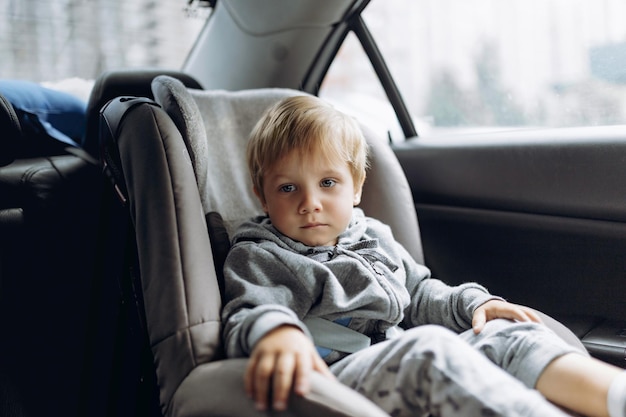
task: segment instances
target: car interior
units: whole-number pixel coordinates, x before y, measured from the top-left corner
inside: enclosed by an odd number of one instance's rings
[[[389,223],[399,241],[439,279],[451,284],[474,281],[510,301],[539,310],[546,323],[571,344],[601,360],[626,368],[626,294],[623,290],[626,242],[626,203],[622,195],[626,153],[626,125],[518,129],[432,136],[421,135],[362,15],[370,0],[215,0],[204,4],[212,10],[182,68],[120,68],[99,73],[91,90],[85,113],[84,139],[80,146],[40,147],[32,144],[49,134],[28,127],[19,107],[0,92],[0,304],[3,335],[0,344],[0,415],[141,416],[264,416],[245,395],[241,382],[246,360],[224,358],[220,337],[221,267],[234,228],[244,219],[260,212],[245,170],[243,151],[250,130],[266,106],[285,95],[320,93],[320,87],[348,34],[356,35],[399,121],[405,140],[393,142],[362,124],[373,157],[361,206],[367,214]],[[288,416],[382,416],[387,415],[362,395],[340,384],[314,379],[311,395],[290,397]]]

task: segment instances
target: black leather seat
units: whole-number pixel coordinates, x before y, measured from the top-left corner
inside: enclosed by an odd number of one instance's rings
[[[0,345],[0,373],[5,384],[0,389],[13,393],[12,399],[0,405],[14,410],[24,407],[24,415],[44,415],[52,409],[67,409],[71,415],[79,392],[82,367],[82,354],[85,338],[87,303],[91,279],[100,191],[102,183],[97,165],[70,153],[47,155],[26,145],[34,143],[28,139],[10,103],[2,96],[0,104],[0,329],[3,335]]]

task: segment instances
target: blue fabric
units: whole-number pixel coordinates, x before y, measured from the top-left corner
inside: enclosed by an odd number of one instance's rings
[[[62,149],[68,146],[79,146],[83,141],[86,123],[86,103],[82,100],[67,93],[47,88],[31,81],[0,79],[0,93],[12,104],[19,119],[25,139],[30,147],[41,147],[41,151],[45,153],[52,148]],[[30,149],[36,154],[39,149]],[[54,140],[57,144],[52,144],[50,139]]]
[[[324,358],[332,352],[332,350],[331,349],[318,346],[315,346],[316,349],[319,355],[323,358]]]

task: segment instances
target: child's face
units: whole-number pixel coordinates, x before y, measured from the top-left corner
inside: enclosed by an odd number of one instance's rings
[[[283,234],[308,246],[331,246],[336,244],[338,235],[346,229],[351,219],[353,206],[360,202],[361,184],[355,184],[348,163],[333,164],[321,155],[320,151],[301,156],[298,151],[292,151],[277,162],[265,175],[263,184],[264,201],[259,192],[255,190],[262,203],[264,211],[268,214],[274,226]]]

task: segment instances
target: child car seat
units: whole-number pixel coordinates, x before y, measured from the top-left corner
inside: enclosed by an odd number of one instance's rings
[[[147,332],[154,357],[162,412],[167,416],[267,416],[273,413],[255,411],[253,401],[245,396],[242,383],[246,359],[225,359],[221,350],[220,317],[221,302],[216,264],[220,258],[212,254],[221,243],[214,236],[230,234],[240,222],[263,212],[254,195],[245,163],[245,145],[250,131],[265,109],[283,96],[305,93],[283,89],[262,89],[233,92],[186,89],[178,80],[160,75],[152,83],[155,100],[163,107],[139,104],[128,111],[112,133],[113,142],[108,164],[117,165],[112,176],[126,195],[131,218],[135,228]],[[398,240],[421,262],[422,256],[417,220],[409,187],[399,164],[388,145],[365,129],[366,138],[371,148],[371,167],[364,188],[364,196],[361,206],[367,214],[379,218],[391,226]],[[338,383],[313,375],[311,394],[305,397],[291,396],[287,416],[386,416],[384,412],[361,395]],[[562,326],[546,317],[547,323],[582,349],[580,342]],[[116,99],[103,109],[104,119],[116,112],[115,108],[123,99]],[[223,224],[212,224],[216,219],[223,218]]]

